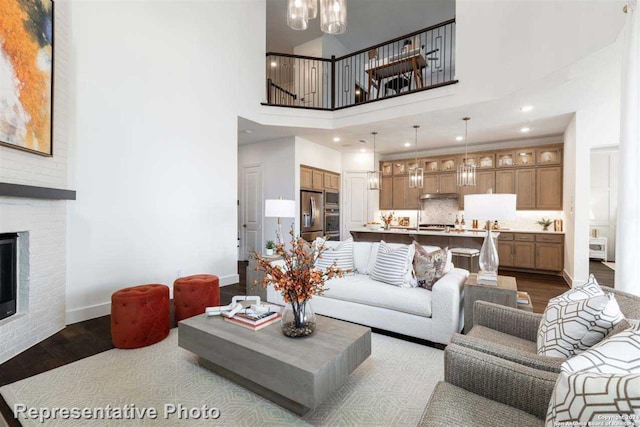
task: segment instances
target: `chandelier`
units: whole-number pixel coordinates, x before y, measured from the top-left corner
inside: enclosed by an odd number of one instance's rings
[[[476,186],[476,165],[469,163],[468,158],[467,148],[468,142],[468,122],[470,119],[469,117],[465,117],[461,120],[465,120],[465,155],[462,163],[458,166],[457,171],[457,186],[463,187],[466,186]]]
[[[381,190],[381,171],[378,170],[368,171],[367,174],[367,178],[368,186],[369,190]],[[374,168],[375,170],[375,141],[377,132],[372,132],[373,138],[373,152]]]
[[[320,13],[320,26],[322,31],[329,34],[342,34],[346,31],[347,23],[347,9],[346,0],[320,0],[320,11],[318,11],[318,0],[288,0],[287,13],[287,23],[289,27],[295,30],[307,30],[309,19],[315,19]]]
[[[413,127],[415,130],[415,168],[410,172],[409,183],[409,188],[423,188],[424,180],[423,181],[424,176],[424,172],[423,168],[419,167],[418,162],[417,156],[418,136],[417,136],[419,125],[414,125]]]

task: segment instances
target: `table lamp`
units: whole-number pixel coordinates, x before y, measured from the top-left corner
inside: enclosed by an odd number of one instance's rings
[[[481,270],[477,279],[497,282],[497,275],[499,263],[499,258],[495,242],[491,234],[491,222],[497,220],[516,220],[516,194],[476,194],[474,195],[465,195],[464,202],[464,207],[465,217],[472,219],[483,219],[487,221],[486,226],[487,232],[479,256],[479,265]]]
[[[265,217],[273,217],[277,218],[277,223],[276,236],[279,244],[284,242],[282,234],[281,222],[281,218],[295,218],[295,200],[284,200],[280,197],[279,199],[265,199]]]

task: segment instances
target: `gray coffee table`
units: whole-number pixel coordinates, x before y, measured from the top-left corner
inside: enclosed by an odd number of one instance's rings
[[[200,364],[213,371],[299,415],[314,409],[328,396],[342,386],[347,378],[371,353],[371,332],[369,328],[317,315],[317,329],[312,336],[301,338],[288,338],[281,333],[279,322],[257,332],[229,323],[218,317],[207,317],[203,314],[179,322],[179,346],[200,356]]]

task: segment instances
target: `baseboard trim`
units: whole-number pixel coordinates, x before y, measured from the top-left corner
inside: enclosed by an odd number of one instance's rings
[[[570,274],[565,270],[563,270],[562,275],[565,280],[570,287],[573,288],[574,286],[574,281]]]
[[[111,302],[107,302],[99,304],[65,311],[65,324],[68,325],[111,314],[110,313],[111,307]],[[239,283],[239,274],[232,274],[225,276],[219,276],[219,281],[220,287],[228,286]]]

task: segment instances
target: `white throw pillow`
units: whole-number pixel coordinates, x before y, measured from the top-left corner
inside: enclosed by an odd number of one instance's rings
[[[393,247],[381,241],[378,248],[375,264],[370,274],[371,279],[383,282],[389,284],[402,287],[411,287],[411,282],[413,278],[412,270],[412,262],[414,254],[414,249],[412,245],[402,245],[394,249]]]
[[[640,373],[640,324],[633,323],[627,329],[598,343],[586,351],[565,361],[561,366],[561,370],[570,373],[585,371],[601,373]]]
[[[324,270],[332,266],[336,262],[337,266],[345,272],[354,270],[353,251],[353,239],[351,238],[341,242],[325,242],[325,249],[315,263],[315,267]]]
[[[637,425],[640,405],[640,374],[605,374],[589,372],[571,373],[561,372],[557,381],[549,404],[545,427],[556,427],[560,425],[571,425],[632,426]]]
[[[590,275],[588,281],[581,285],[576,286],[562,294],[549,300],[549,303],[569,302],[573,302],[586,299],[591,297],[604,295],[604,292],[594,276]]]
[[[373,244],[370,242],[354,242],[353,246],[354,262],[354,267],[356,272],[360,274],[368,274],[368,265],[371,255],[372,248]]]
[[[589,421],[594,425],[636,425],[629,416],[640,413],[640,326],[633,323],[631,327],[605,340],[579,355],[565,361],[561,367],[561,372],[557,381],[549,404],[546,421],[547,427],[556,426],[560,423],[579,423],[586,426]]]
[[[537,343],[537,354],[553,357],[571,357],[584,351],[600,341],[624,318],[614,296],[610,294],[597,296],[581,300],[569,302],[557,298],[555,302],[550,301],[545,310],[538,330]]]

